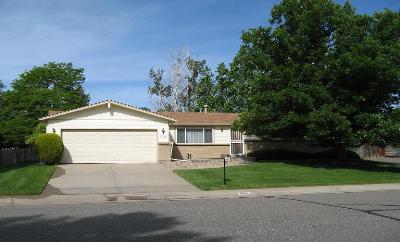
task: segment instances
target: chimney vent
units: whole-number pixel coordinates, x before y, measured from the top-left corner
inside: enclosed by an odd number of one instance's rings
[[[208,105],[204,105],[204,113],[207,113],[208,111]]]

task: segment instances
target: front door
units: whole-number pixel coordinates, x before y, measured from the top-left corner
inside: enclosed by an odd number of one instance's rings
[[[236,155],[243,155],[244,153],[244,142],[243,135],[240,131],[232,130],[231,131],[231,136],[230,151],[231,155],[235,156]]]

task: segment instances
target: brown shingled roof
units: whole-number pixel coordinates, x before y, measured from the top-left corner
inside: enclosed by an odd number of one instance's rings
[[[239,113],[227,113],[207,112],[209,113],[201,112],[159,112],[159,114],[167,116],[172,118],[176,120],[173,125],[231,125],[235,120],[239,118]]]
[[[55,114],[63,112],[64,111],[56,110],[49,110],[48,112],[48,116],[55,115]]]

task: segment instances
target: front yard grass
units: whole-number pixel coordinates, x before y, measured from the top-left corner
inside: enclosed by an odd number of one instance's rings
[[[25,163],[27,164],[9,165],[11,166],[0,167],[0,195],[33,195],[40,194],[44,188],[47,184],[50,177],[53,173],[55,169],[55,165],[42,165],[35,163]]]
[[[175,170],[175,173],[202,190],[241,189],[281,187],[300,186],[337,185],[354,184],[400,183],[400,165],[366,161],[361,161],[357,163],[341,163],[302,161],[262,161],[254,164],[228,167],[226,169],[228,181],[226,187],[223,186],[223,168],[197,169]]]

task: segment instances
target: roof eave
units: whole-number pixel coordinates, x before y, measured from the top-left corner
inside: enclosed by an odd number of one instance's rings
[[[91,108],[97,107],[106,104],[110,103],[111,104],[125,108],[152,116],[167,120],[169,121],[176,122],[176,120],[170,117],[151,112],[140,109],[129,105],[113,101],[108,100],[106,101],[105,101],[86,106],[79,108],[59,113],[53,115],[49,115],[38,119],[39,121],[43,121],[62,116],[72,113],[85,110]]]
[[[175,124],[171,124],[171,126],[232,126],[232,123],[173,123]]]

